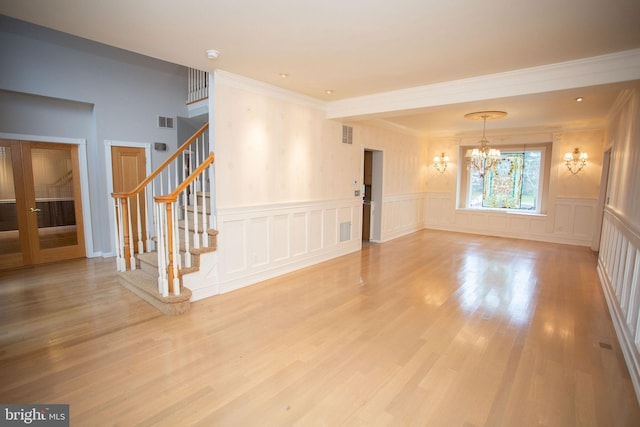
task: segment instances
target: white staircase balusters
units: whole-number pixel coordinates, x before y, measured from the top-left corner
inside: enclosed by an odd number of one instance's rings
[[[125,204],[125,214],[127,217],[126,223],[128,227],[128,247],[129,251],[128,251],[130,267],[131,271],[136,269],[136,263],[134,247],[134,242],[132,228],[131,208],[130,204]]]
[[[139,193],[135,196],[137,201],[136,206],[137,230],[138,234],[138,238],[137,245],[138,253],[140,254],[144,253],[144,247],[142,239],[143,234],[142,221],[142,212],[145,210],[141,209],[141,193],[144,197],[144,191]]]
[[[188,187],[181,194],[179,199],[182,205],[182,209],[184,225],[184,237],[183,237],[185,257],[184,261],[186,269],[192,266],[190,250],[190,239],[188,238],[189,222],[189,215],[188,211],[189,205],[189,196]],[[185,151],[182,155],[182,183],[190,173],[189,151]]]
[[[204,99],[208,97],[208,72],[194,69],[190,68],[188,72],[188,86],[187,103],[192,103]]]
[[[122,204],[121,199],[114,199],[114,205],[115,213],[114,218],[116,218],[116,228],[115,226],[116,234],[115,238],[116,252],[116,263],[117,271],[126,271],[126,266],[124,258],[124,250],[123,252],[124,244],[123,237],[124,237],[121,214],[122,210]]]
[[[155,222],[150,221],[148,212],[151,210],[152,213],[151,218],[153,218],[153,200],[152,198],[153,190],[150,193],[146,187],[142,192],[144,193],[143,199],[144,203],[143,216],[146,229],[145,230],[145,252],[153,252],[153,242],[152,237],[155,233],[151,233],[155,226]],[[152,180],[149,186],[153,189],[154,184]]]
[[[205,206],[205,188],[206,176],[211,173],[209,168],[214,159],[213,152],[205,158],[205,149],[208,138],[208,124],[205,124],[160,166],[132,191],[113,194],[115,215],[116,266],[119,272],[137,268],[136,252],[140,254],[151,251],[154,244],[157,252],[158,270],[158,292],[164,296],[180,294],[182,268],[192,268],[191,248],[201,248],[203,240],[202,235],[206,235],[208,220],[206,216],[210,211]],[[198,193],[202,199],[202,203],[198,203]],[[191,230],[195,232],[191,242]],[[150,207],[152,214],[147,214]],[[136,211],[132,210],[134,202]],[[203,213],[202,218],[197,214]]]

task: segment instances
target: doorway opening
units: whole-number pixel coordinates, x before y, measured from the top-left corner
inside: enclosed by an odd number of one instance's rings
[[[364,151],[362,189],[363,204],[362,213],[362,242],[381,242],[382,214],[382,180],[383,172],[382,168],[383,162],[383,152],[379,150],[365,149]]]

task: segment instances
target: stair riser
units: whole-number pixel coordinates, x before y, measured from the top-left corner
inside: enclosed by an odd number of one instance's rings
[[[195,223],[194,218],[194,213],[192,212],[188,212],[187,215],[190,230],[191,229],[193,229],[193,224]],[[200,229],[202,225],[202,214],[200,211],[198,214],[198,225]],[[208,224],[211,218],[207,218]]]
[[[199,239],[200,244],[199,247],[207,246],[211,247],[215,247],[216,243],[216,236],[214,236],[208,235],[208,244],[204,245],[202,243],[202,233],[200,233],[200,241]],[[189,248],[194,248],[194,234],[196,234],[192,231],[189,231]],[[184,229],[179,229],[180,233],[180,241],[182,246],[184,246]]]
[[[190,268],[199,268],[199,254],[188,254],[181,252],[180,254],[182,266],[184,267],[188,266],[186,260],[188,256],[191,260]],[[157,265],[140,260],[139,261],[139,268],[146,273],[154,276],[158,276],[158,269]]]
[[[210,206],[210,197],[208,194],[204,196],[205,201],[204,199],[205,206]],[[203,196],[200,194],[198,194],[197,197],[197,201],[200,206],[202,203]]]

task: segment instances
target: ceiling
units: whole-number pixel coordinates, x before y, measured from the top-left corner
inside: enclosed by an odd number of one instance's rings
[[[15,18],[181,65],[207,70],[219,69],[277,86],[329,103],[376,94],[571,61],[640,48],[640,0],[495,0],[482,2],[466,0],[350,0],[339,2],[324,0],[34,0],[0,0],[0,13]],[[409,110],[385,111],[375,117],[425,135],[441,135],[478,129],[478,124],[463,120],[464,113],[487,109],[506,110],[509,114],[498,126],[504,128],[552,128],[601,126],[620,89],[639,82],[631,81],[495,99],[438,105]],[[218,59],[208,59],[205,52],[211,48],[220,52]],[[577,96],[585,97],[579,104],[574,101]]]

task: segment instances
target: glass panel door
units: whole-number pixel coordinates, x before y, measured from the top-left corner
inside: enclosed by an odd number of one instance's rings
[[[77,147],[73,145],[42,143],[23,143],[23,155],[25,167],[25,176],[30,169],[29,176],[24,180],[27,191],[28,214],[37,220],[30,223],[35,227],[36,238],[32,239],[32,244],[36,245],[37,262],[47,262],[76,257],[84,256],[84,243],[81,224],[82,219],[78,170]]]
[[[71,154],[69,150],[38,148],[31,148],[31,157],[35,198],[35,207],[30,207],[30,211],[37,214],[38,230],[38,241],[40,250],[66,246],[78,245],[77,228],[75,214],[75,203],[73,189],[73,173],[71,159]]]
[[[14,177],[12,149],[12,144],[8,141],[0,141],[0,255],[5,264],[20,264],[19,260],[22,258],[18,222],[18,214]],[[14,261],[10,262],[6,259],[8,255],[13,255]]]
[[[81,257],[85,256],[80,189],[78,153],[77,145],[63,144],[0,140],[0,270],[10,268]]]

